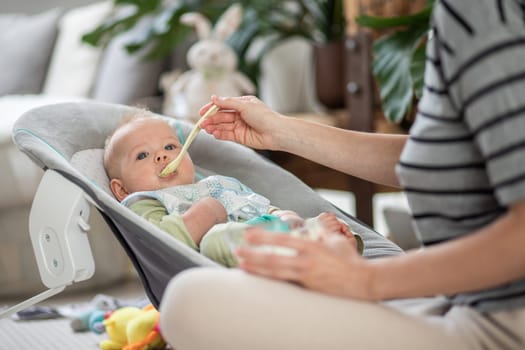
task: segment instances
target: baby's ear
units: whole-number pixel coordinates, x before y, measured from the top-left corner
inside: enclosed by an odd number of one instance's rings
[[[119,179],[112,179],[110,182],[110,187],[112,192],[118,201],[120,202],[129,194],[123,185],[121,180]]]

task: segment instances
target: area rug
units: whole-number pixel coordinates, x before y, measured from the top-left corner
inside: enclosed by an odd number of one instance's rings
[[[69,319],[58,319],[31,321],[14,321],[10,319],[0,319],[0,350],[91,350],[100,349],[98,343],[107,338],[107,334],[97,335],[92,332],[86,332],[76,333],[71,330]]]

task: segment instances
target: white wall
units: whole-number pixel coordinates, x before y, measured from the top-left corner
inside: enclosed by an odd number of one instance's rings
[[[0,0],[0,13],[22,13],[33,14],[41,12],[51,8],[57,7],[65,9],[75,7],[80,5],[92,3],[96,2],[101,0],[32,0]]]

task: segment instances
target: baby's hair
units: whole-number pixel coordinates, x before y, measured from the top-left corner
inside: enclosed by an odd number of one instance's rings
[[[110,142],[116,131],[125,125],[132,122],[140,119],[149,118],[155,118],[155,115],[150,111],[142,107],[138,107],[133,110],[126,113],[122,116],[116,127],[111,134],[107,137],[105,141],[104,147],[106,149]]]

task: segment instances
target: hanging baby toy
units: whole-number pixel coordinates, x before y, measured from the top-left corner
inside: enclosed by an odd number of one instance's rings
[[[191,69],[180,75],[167,89],[165,97],[172,100],[167,103],[171,106],[172,111],[164,111],[166,114],[181,118],[188,118],[192,121],[197,121],[199,117],[199,109],[210,100],[210,96],[214,94],[224,96],[238,96],[255,93],[255,88],[252,82],[243,74],[237,70],[238,59],[236,53],[225,41],[239,27],[242,17],[242,8],[240,4],[233,4],[218,20],[212,31],[210,21],[200,13],[192,12],[184,14],[179,20],[183,23],[195,27],[199,40],[190,47],[186,56],[188,64]]]

